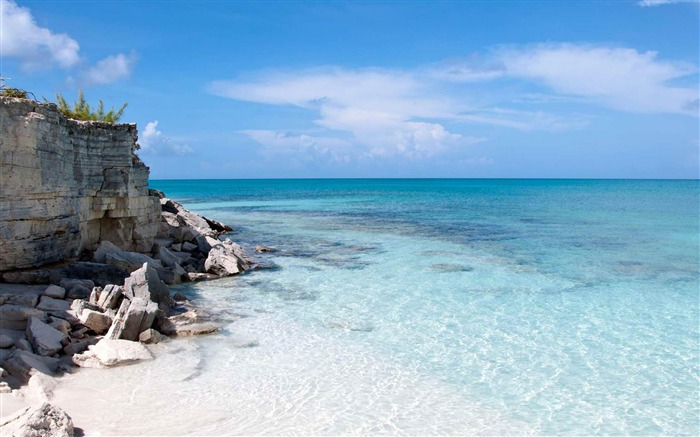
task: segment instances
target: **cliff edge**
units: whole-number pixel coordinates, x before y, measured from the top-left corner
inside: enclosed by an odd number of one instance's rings
[[[107,240],[126,250],[150,252],[161,221],[161,205],[158,197],[149,193],[148,185],[149,169],[134,153],[137,139],[137,125],[69,120],[58,111],[56,105],[24,99],[0,97],[0,224],[0,272],[41,266],[75,257],[85,249],[94,249],[100,241]]]

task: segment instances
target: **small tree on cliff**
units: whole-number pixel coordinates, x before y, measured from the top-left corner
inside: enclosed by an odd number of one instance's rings
[[[109,111],[105,113],[103,101],[99,99],[99,104],[96,109],[92,109],[85,99],[83,91],[79,89],[78,98],[71,107],[59,92],[57,95],[58,110],[68,118],[91,121],[101,121],[111,123],[116,123],[121,117],[128,103],[124,103],[120,109],[116,111],[113,106]]]

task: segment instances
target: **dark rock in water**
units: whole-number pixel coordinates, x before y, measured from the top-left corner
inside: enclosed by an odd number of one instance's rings
[[[103,287],[109,284],[123,285],[125,278],[129,276],[128,272],[114,265],[90,262],[77,262],[69,266],[68,271],[68,277],[82,279],[91,279],[95,284]]]
[[[3,419],[0,429],[0,434],[4,435],[21,436],[49,436],[74,437],[74,428],[72,420],[63,410],[46,402],[37,408],[28,407],[11,417]]]
[[[259,253],[273,252],[277,252],[279,250],[278,249],[262,245],[259,244],[255,246],[255,251]]]
[[[183,302],[188,300],[186,296],[183,294],[179,292],[176,292],[172,299],[178,302]]]
[[[430,266],[431,269],[437,272],[445,273],[450,272],[469,272],[474,270],[474,268],[466,265],[449,263],[441,263],[437,264],[434,264]]]

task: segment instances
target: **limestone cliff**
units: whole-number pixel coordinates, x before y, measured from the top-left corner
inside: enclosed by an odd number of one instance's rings
[[[54,105],[23,99],[0,97],[0,272],[44,265],[76,256],[84,249],[91,249],[102,240],[108,240],[127,250],[149,252],[160,225],[161,208],[158,197],[149,195],[148,182],[149,170],[134,153],[137,137],[136,125],[78,121],[65,118]]]

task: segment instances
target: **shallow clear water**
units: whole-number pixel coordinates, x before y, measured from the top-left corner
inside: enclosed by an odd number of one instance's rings
[[[281,251],[259,256],[279,269],[253,272],[239,277],[181,286],[183,291],[204,307],[214,308],[228,324],[223,335],[168,343],[157,348],[164,355],[154,362],[103,372],[82,371],[70,377],[91,396],[94,413],[77,419],[88,430],[105,433],[206,434],[697,434],[699,430],[699,184],[695,181],[442,180],[263,180],[255,181],[156,181],[151,184],[194,211],[237,226],[230,238],[248,245],[263,243]],[[107,393],[129,405],[117,412],[109,406]],[[80,402],[76,394],[64,393],[65,401]],[[141,422],[128,419],[139,414],[152,419]]]

